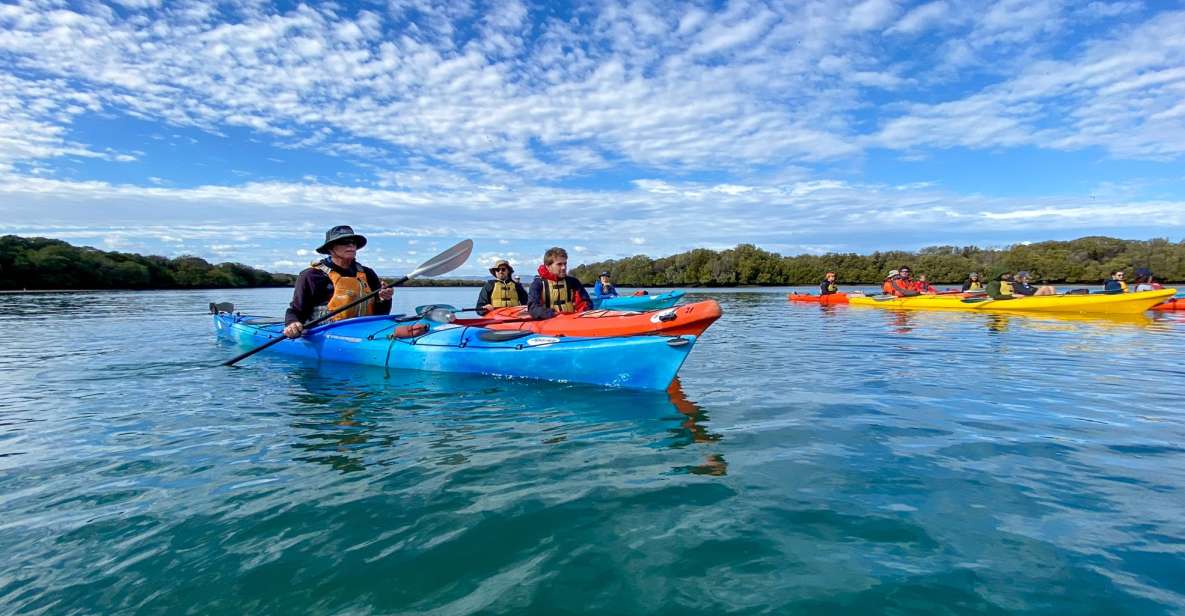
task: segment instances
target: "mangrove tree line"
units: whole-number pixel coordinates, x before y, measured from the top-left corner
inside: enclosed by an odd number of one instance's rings
[[[191,255],[172,258],[103,251],[89,247],[77,247],[60,240],[44,238],[30,238],[9,235],[0,237],[0,289],[175,289],[292,286],[296,277],[285,274],[275,274],[237,263],[211,264],[203,259]]]
[[[601,271],[611,270],[615,284],[627,286],[724,286],[747,285],[816,285],[827,271],[834,271],[843,284],[873,284],[881,282],[889,270],[908,264],[916,274],[924,272],[933,283],[955,283],[963,280],[972,271],[991,276],[1001,271],[1028,270],[1037,280],[1055,283],[1101,283],[1111,271],[1122,269],[1131,274],[1136,268],[1149,268],[1160,281],[1185,281],[1185,241],[1174,243],[1166,239],[1139,241],[1094,236],[1068,241],[1051,241],[993,249],[947,246],[929,247],[916,252],[895,251],[887,252],[784,256],[746,244],[722,251],[700,249],[655,259],[643,255],[582,265],[570,272],[585,283],[591,283]]]

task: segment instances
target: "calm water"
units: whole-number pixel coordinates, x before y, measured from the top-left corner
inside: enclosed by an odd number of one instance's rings
[[[1185,353],[1185,313],[1140,321],[1080,321],[791,305],[782,290],[717,292],[726,314],[698,344],[669,395],[467,377],[306,365],[260,355],[236,369],[211,367],[234,350],[214,340],[205,307],[212,300],[232,300],[244,311],[279,315],[288,297],[285,290],[0,296],[0,542],[0,613],[574,613],[1043,613],[1152,614],[1185,612]],[[431,300],[466,304],[477,289],[409,289],[397,294],[397,312]]]

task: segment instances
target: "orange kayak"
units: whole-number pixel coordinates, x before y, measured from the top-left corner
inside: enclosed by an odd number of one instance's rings
[[[844,293],[837,293],[825,295],[819,295],[793,292],[788,295],[789,300],[795,302],[800,302],[817,303],[825,305],[844,304],[848,304],[848,296]]]
[[[1163,311],[1185,311],[1185,298],[1174,298],[1176,299],[1171,299],[1160,304],[1153,306],[1150,310]]]
[[[714,299],[657,310],[641,312],[606,310],[594,310],[572,314],[560,314],[547,320],[531,320],[524,306],[494,309],[481,318],[455,320],[456,324],[476,326],[499,330],[522,330],[544,335],[557,335],[595,337],[653,335],[699,335],[722,315],[721,307]]]

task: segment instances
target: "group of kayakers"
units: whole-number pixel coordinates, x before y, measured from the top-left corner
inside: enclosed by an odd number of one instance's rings
[[[1029,296],[1057,295],[1056,287],[1046,285],[1035,286],[1030,282],[1032,277],[1028,271],[1004,271],[997,274],[994,280],[988,282],[977,272],[971,272],[961,286],[962,293],[983,293],[995,299]],[[910,266],[902,266],[888,272],[882,285],[882,294],[898,297],[906,297],[940,293],[927,280],[923,273],[914,278]],[[1125,274],[1121,269],[1112,272],[1104,287],[1103,293],[1137,292],[1162,289],[1162,285],[1154,281],[1150,269],[1138,268],[1131,288],[1125,281]],[[831,295],[839,292],[836,272],[827,272],[819,285],[820,295]]]
[[[393,289],[380,279],[374,270],[356,261],[357,252],[366,245],[367,239],[344,224],[327,230],[323,244],[315,250],[326,257],[313,262],[301,272],[296,282],[292,300],[285,316],[285,335],[291,338],[299,337],[304,331],[304,323],[324,316],[378,290],[375,297],[350,307],[334,316],[332,321],[364,316],[389,314],[392,306]],[[489,270],[493,278],[483,285],[476,303],[476,313],[483,315],[496,308],[526,305],[529,313],[534,319],[547,319],[559,313],[578,313],[591,309],[594,303],[579,280],[567,274],[568,254],[562,247],[552,247],[546,251],[529,290],[525,289],[508,260],[500,259]],[[608,271],[600,273],[594,292],[600,298],[614,297],[618,295]]]

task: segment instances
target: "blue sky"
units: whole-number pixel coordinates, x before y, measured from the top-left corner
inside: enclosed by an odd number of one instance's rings
[[[744,241],[787,254],[917,248],[942,244],[994,246],[1095,234],[1180,241],[1185,234],[1185,4],[1179,2],[1014,0],[805,2],[586,2],[572,3],[371,1],[356,3],[173,2],[126,0],[116,2],[0,1],[0,233],[49,236],[106,249],[238,261],[275,271],[299,271],[328,226],[350,223],[372,240],[360,257],[384,274],[397,275],[464,237],[475,239],[477,256],[459,274],[478,274],[500,256],[528,271],[548,245],[565,245],[576,263],[643,253],[656,257],[696,247],[727,248]]]

